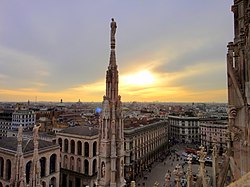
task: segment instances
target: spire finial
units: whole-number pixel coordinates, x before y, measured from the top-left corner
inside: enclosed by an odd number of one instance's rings
[[[111,28],[111,49],[114,49],[115,47],[115,38],[116,30],[117,26],[115,20],[114,22],[114,17],[113,19],[112,17],[110,26]]]

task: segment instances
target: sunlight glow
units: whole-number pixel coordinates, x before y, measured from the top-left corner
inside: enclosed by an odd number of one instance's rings
[[[124,76],[122,80],[124,81],[124,83],[131,85],[141,86],[150,85],[154,83],[155,82],[155,78],[152,73],[147,70],[143,70],[145,71],[141,71],[137,73],[130,75],[128,75]]]

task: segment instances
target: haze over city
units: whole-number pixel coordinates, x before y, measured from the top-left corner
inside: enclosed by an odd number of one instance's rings
[[[218,0],[200,1],[130,1],[78,1],[73,2],[63,1],[43,1],[39,2],[23,1],[0,1],[0,101],[32,101],[36,99],[40,101],[58,101],[62,98],[65,101],[101,101],[105,91],[105,73],[109,60],[110,41],[109,26],[111,18],[114,17],[118,25],[116,37],[116,54],[118,67],[120,75],[119,93],[122,97],[122,101],[142,101],[193,102],[227,102],[226,65],[226,44],[233,39],[233,18],[230,12],[231,1]]]

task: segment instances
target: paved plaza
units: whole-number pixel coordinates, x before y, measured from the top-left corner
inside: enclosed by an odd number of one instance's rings
[[[186,178],[187,177],[183,175],[187,173],[187,163],[185,163],[184,158],[178,157],[176,153],[172,153],[162,162],[156,162],[153,164],[151,172],[148,171],[143,173],[143,176],[136,181],[136,186],[138,186],[153,187],[156,182],[157,182],[159,187],[163,187],[165,183],[165,176],[168,171],[172,172],[171,173],[171,180],[172,184],[174,180],[173,171],[177,164],[183,165],[182,170],[184,174],[182,175]],[[192,164],[193,175],[194,174],[198,174],[198,170],[199,166],[198,164]],[[173,150],[181,151],[184,150],[184,145],[178,145],[171,148]],[[211,176],[212,172],[212,167],[210,167],[206,166],[207,174]],[[183,181],[186,179],[182,179]]]

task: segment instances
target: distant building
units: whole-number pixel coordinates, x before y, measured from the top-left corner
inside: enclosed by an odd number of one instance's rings
[[[228,125],[227,126],[227,121],[208,121],[204,122],[200,122],[200,127],[201,143],[202,145],[207,147],[208,148],[212,148],[213,143],[217,142],[216,143],[218,147],[222,147],[226,146],[226,136]]]
[[[15,110],[12,115],[12,120],[11,129],[16,130],[17,130],[20,125],[21,125],[25,128],[31,128],[31,130],[34,126],[36,122],[36,116],[34,112],[35,111],[29,110]]]
[[[142,172],[151,168],[152,163],[161,157],[160,153],[167,149],[168,143],[168,125],[166,121],[159,121],[154,123],[134,128],[124,129],[125,143],[124,145],[125,149],[125,164],[124,168],[125,178],[127,182],[133,180],[142,173]]]
[[[174,143],[200,143],[199,121],[199,119],[198,117],[194,117],[176,116],[168,116],[168,118],[170,129],[170,140]]]
[[[12,116],[13,110],[2,110],[4,111],[0,111],[0,137],[6,137],[7,135],[7,131],[11,129],[12,120]]]
[[[98,129],[92,127],[86,126],[78,126],[66,128],[62,130],[56,134],[57,143],[61,146],[61,178],[60,185],[61,187],[76,186],[88,186],[92,187],[95,186],[95,182],[97,178],[97,168],[98,160],[97,156],[98,146]]]

